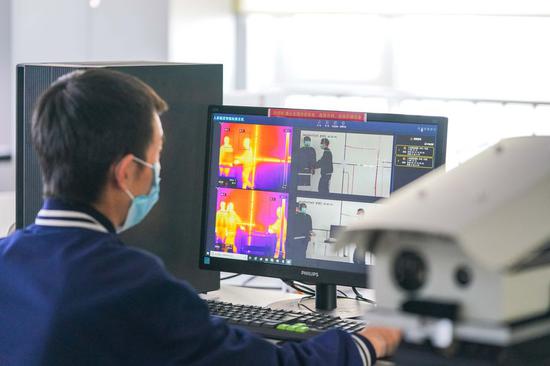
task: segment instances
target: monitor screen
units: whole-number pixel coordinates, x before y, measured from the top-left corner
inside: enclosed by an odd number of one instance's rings
[[[328,283],[364,287],[366,266],[371,264],[369,255],[351,243],[342,249],[336,246],[338,234],[348,225],[362,218],[363,214],[394,191],[444,163],[447,119],[442,117],[246,107],[211,106],[209,110],[209,133],[207,171],[207,185],[204,198],[203,233],[200,262],[201,268],[270,276],[316,283]]]

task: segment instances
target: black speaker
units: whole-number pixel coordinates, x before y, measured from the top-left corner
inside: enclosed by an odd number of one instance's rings
[[[159,201],[144,221],[121,235],[123,241],[129,245],[148,250],[162,258],[168,270],[177,277],[186,280],[200,293],[219,289],[219,272],[199,270],[203,189],[205,185],[205,145],[207,141],[207,110],[209,104],[222,104],[222,65],[206,64],[141,63],[86,63],[64,64],[23,64],[17,66],[16,219],[16,228],[22,228],[34,222],[35,216],[43,204],[41,175],[37,157],[31,143],[31,121],[33,108],[37,99],[58,77],[75,70],[102,67],[127,73],[136,76],[151,86],[169,105],[169,110],[161,116],[166,139],[161,159],[162,169],[162,181]]]

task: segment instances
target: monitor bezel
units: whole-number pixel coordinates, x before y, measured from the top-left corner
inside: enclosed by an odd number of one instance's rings
[[[205,264],[203,260],[207,246],[206,240],[208,227],[207,205],[209,193],[209,185],[203,190],[203,207],[201,220],[202,224],[199,263],[199,268],[204,269],[279,278],[286,280],[294,280],[310,284],[330,284],[368,288],[368,276],[370,265],[365,265],[365,273],[347,272],[336,270],[324,269],[302,266],[271,264],[210,257],[210,264]],[[445,164],[447,137],[448,118],[439,116],[426,116],[384,113],[372,113],[366,112],[368,121],[425,124],[432,124],[437,125],[436,150],[434,169]],[[208,110],[207,134],[205,168],[204,172],[205,184],[209,184],[211,171],[210,170],[213,144],[211,143],[214,123],[212,113],[220,113],[254,115],[267,116],[270,108],[264,107],[209,105]],[[302,110],[295,108],[277,108],[275,109]]]

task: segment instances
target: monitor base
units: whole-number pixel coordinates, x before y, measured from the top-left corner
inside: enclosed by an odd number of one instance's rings
[[[288,311],[314,311],[340,317],[344,319],[362,317],[367,311],[372,310],[374,306],[365,302],[357,300],[353,298],[338,298],[336,308],[332,310],[322,310],[315,307],[315,297],[305,297],[300,299],[277,301],[267,306],[273,309],[280,309]]]

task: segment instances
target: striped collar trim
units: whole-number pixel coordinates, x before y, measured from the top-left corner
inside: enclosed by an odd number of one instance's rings
[[[66,210],[55,210],[41,209],[38,213],[34,223],[41,226],[64,227],[82,228],[100,232],[109,233],[108,229],[92,216],[82,212]]]

